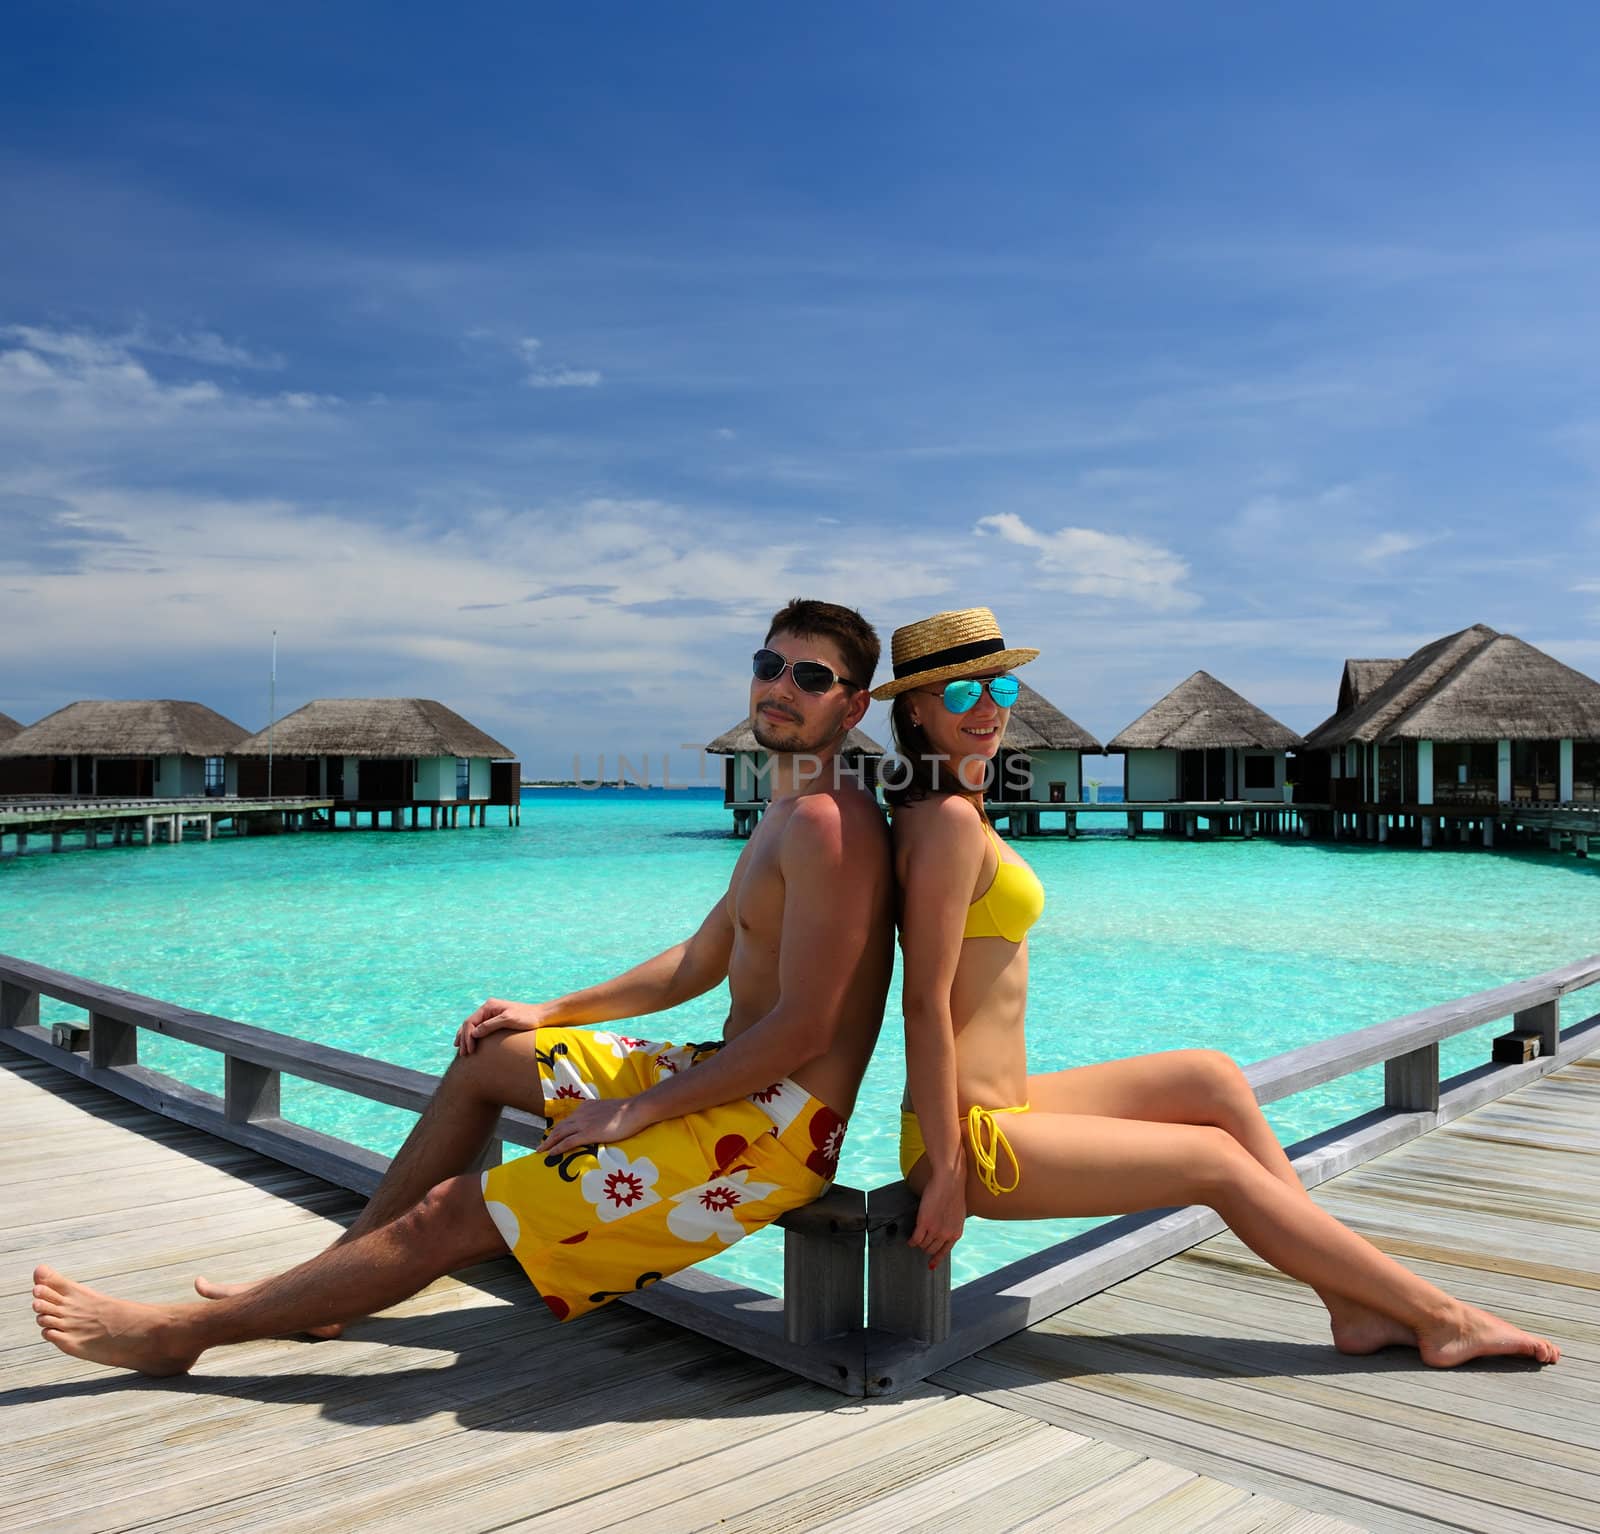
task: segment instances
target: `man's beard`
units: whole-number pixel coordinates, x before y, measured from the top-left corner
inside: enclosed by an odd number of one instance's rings
[[[802,732],[802,727],[799,721],[778,724],[765,718],[758,712],[752,716],[753,733],[759,746],[771,752],[786,754],[814,754],[833,741],[833,733],[820,725],[814,737],[808,738]]]

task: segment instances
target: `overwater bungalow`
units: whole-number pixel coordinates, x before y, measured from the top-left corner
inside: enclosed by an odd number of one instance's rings
[[[1303,745],[1300,736],[1202,669],[1186,679],[1118,734],[1106,748],[1107,753],[1125,755],[1125,799],[1130,802],[1284,802],[1287,753]]]
[[[1600,800],[1600,684],[1516,637],[1480,623],[1429,643],[1404,660],[1347,660],[1336,712],[1306,736],[1306,756],[1328,773],[1328,800],[1338,812],[1398,805],[1460,809],[1506,805],[1593,804]]]
[[[391,826],[398,826],[407,814],[414,827],[425,809],[431,825],[456,824],[460,808],[467,807],[469,824],[484,824],[489,805],[507,806],[515,821],[520,800],[520,766],[508,748],[438,701],[417,698],[317,699],[237,744],[228,754],[228,790],[250,798],[268,793],[269,771],[271,793],[332,798],[334,816],[348,811],[353,826],[362,812],[369,813],[375,826],[379,812],[389,812]]]
[[[71,703],[0,742],[0,763],[17,764],[20,787],[7,786],[3,792],[83,797],[146,798],[200,797],[225,792],[224,756],[249,734],[243,727],[199,702],[175,700],[94,700]]]
[[[724,804],[732,810],[736,836],[750,836],[771,794],[768,752],[758,744],[747,717],[703,747],[706,754],[724,756]],[[850,731],[840,752],[840,759],[860,767],[863,782],[870,788],[876,788],[878,767],[885,754],[884,748],[858,728]]]
[[[49,792],[49,764],[36,759],[28,758],[7,758],[0,755],[0,797],[32,795]],[[0,712],[0,747],[25,728],[20,722]]]
[[[1099,754],[1103,749],[1099,741],[1031,686],[1018,677],[1019,691],[1011,712],[992,795],[994,802],[1024,801],[1056,804],[1075,803],[1083,799],[1081,758],[1085,752]]]

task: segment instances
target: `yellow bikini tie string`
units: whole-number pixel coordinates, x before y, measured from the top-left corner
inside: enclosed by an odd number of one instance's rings
[[[1000,1196],[1014,1191],[1020,1186],[1021,1174],[1020,1165],[1004,1132],[996,1122],[995,1112],[975,1103],[968,1112],[968,1127],[979,1179],[991,1195]],[[1001,1152],[1010,1163],[1011,1181],[1003,1185],[999,1180],[998,1163]],[[1027,1112],[1028,1104],[997,1110],[1002,1113]]]

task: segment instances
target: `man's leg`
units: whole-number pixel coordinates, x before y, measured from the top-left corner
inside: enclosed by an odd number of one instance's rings
[[[364,1209],[336,1244],[352,1242],[410,1210],[431,1188],[470,1169],[484,1149],[503,1107],[514,1107],[543,1116],[545,1107],[535,1054],[538,1034],[506,1031],[482,1039],[471,1055],[456,1057]],[[243,1295],[256,1286],[254,1282],[215,1281],[202,1276],[195,1279],[195,1290],[208,1299],[219,1300]],[[339,1323],[316,1327],[315,1334],[326,1337],[339,1335]]]
[[[208,1302],[161,1306],[118,1300],[71,1281],[45,1265],[34,1270],[33,1308],[45,1339],[72,1356],[155,1375],[184,1373],[210,1347],[290,1333],[370,1314],[405,1299],[447,1272],[506,1252],[506,1245],[485,1210],[476,1175],[441,1182],[408,1210],[359,1236],[343,1239],[307,1262],[232,1297]]]

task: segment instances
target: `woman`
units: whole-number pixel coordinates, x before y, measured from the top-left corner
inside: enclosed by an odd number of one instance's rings
[[[1040,652],[1007,647],[991,612],[977,608],[941,614],[896,630],[891,644],[894,679],[873,692],[893,702],[892,727],[899,760],[884,764],[899,884],[909,1111],[903,1115],[902,1171],[921,1200],[912,1242],[935,1265],[950,1253],[969,1214],[999,1219],[1113,1215],[1173,1205],[1208,1204],[1258,1255],[1314,1288],[1329,1313],[1335,1345],[1346,1353],[1368,1353],[1393,1344],[1416,1346],[1428,1364],[1447,1367],[1484,1354],[1524,1354],[1550,1364],[1560,1355],[1554,1345],[1450,1297],[1378,1251],[1312,1202],[1267,1124],[1242,1073],[1225,1055],[1203,1050],[1176,1051],[1030,1076],[1026,1060],[1027,931],[1043,910],[1044,892],[1030,867],[1000,841],[984,815],[984,785],[995,769],[1018,684],[1010,673]]]

